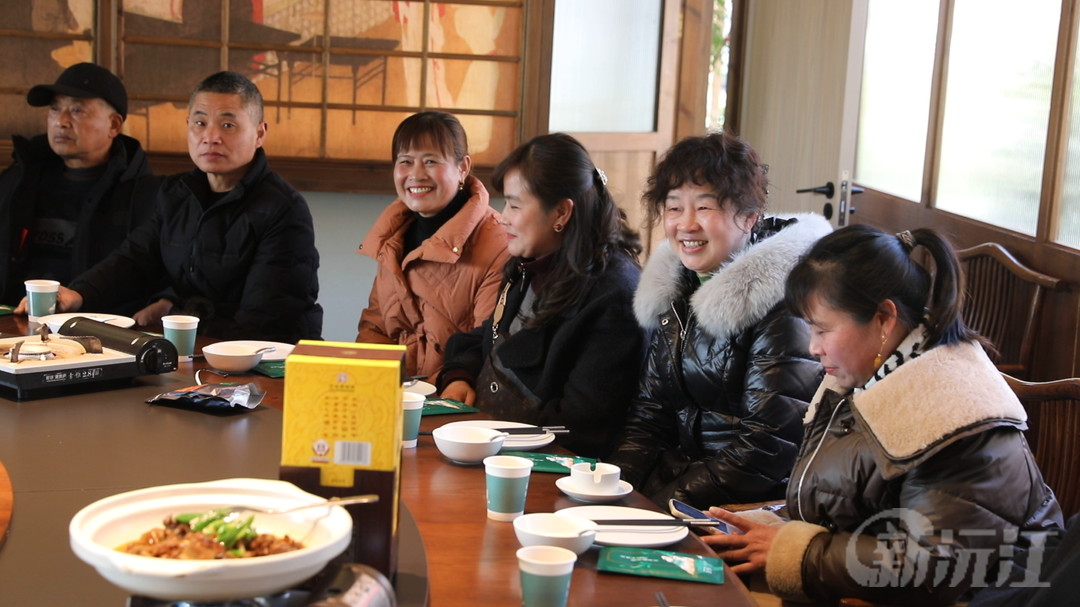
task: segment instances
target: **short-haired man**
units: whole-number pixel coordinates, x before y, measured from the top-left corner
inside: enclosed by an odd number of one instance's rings
[[[317,339],[321,337],[322,310],[318,303],[318,257],[311,215],[304,198],[271,169],[262,147],[269,126],[263,121],[263,101],[258,89],[248,78],[233,72],[218,72],[200,83],[191,96],[187,121],[189,153],[197,168],[189,172],[167,177],[158,194],[157,205],[149,221],[134,232],[116,252],[61,290],[58,307],[67,311],[107,309],[118,299],[138,294],[158,299],[135,315],[140,325],[155,323],[165,314],[188,312],[200,317],[199,333],[226,339],[261,339],[294,343],[300,339]]]
[[[153,176],[139,141],[120,133],[127,114],[127,92],[118,78],[104,68],[90,63],[79,63],[64,70],[54,84],[33,86],[26,98],[31,107],[48,106],[47,133],[30,139],[13,136],[15,162],[0,175],[0,294],[0,303],[15,304],[25,295],[23,280],[40,278],[58,280],[64,285],[117,249],[131,231],[149,217],[161,179]]]

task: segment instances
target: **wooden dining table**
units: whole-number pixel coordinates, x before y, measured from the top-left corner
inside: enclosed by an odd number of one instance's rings
[[[19,402],[9,394],[0,399],[0,605],[79,605],[89,607],[126,604],[127,595],[76,558],[69,547],[67,525],[80,508],[109,495],[148,486],[241,477],[277,478],[280,462],[283,381],[252,373],[226,380],[257,383],[268,394],[260,407],[239,416],[218,417],[195,411],[147,405],[146,397],[194,384],[194,372],[206,365],[198,360],[168,374],[136,378],[123,387],[100,391],[88,386],[69,394]],[[439,453],[430,436],[421,436],[417,448],[403,450],[401,461],[399,555],[396,589],[401,607],[445,607],[519,604],[521,599],[516,551],[520,546],[511,523],[486,519],[484,467],[453,464]],[[662,591],[672,605],[737,607],[757,604],[739,579],[727,571],[721,585],[597,572],[597,546],[579,556],[572,576],[569,607],[633,607],[655,605],[654,593]],[[555,486],[558,474],[533,472],[529,486],[525,512],[551,512],[577,505]],[[708,556],[713,552],[692,533],[664,550]],[[25,317],[0,316],[0,333],[28,334]],[[643,496],[634,491],[612,505],[659,510]],[[442,424],[478,415],[424,416],[420,429],[428,431]],[[11,487],[10,500],[3,497],[5,466]],[[5,539],[1,527],[9,515],[10,522]],[[544,452],[563,452],[555,444]]]

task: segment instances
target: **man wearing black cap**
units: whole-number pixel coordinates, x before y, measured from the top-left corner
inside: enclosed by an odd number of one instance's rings
[[[127,111],[127,94],[122,82],[106,69],[87,62],[66,68],[53,85],[37,85],[26,95],[29,105],[36,107],[48,106],[47,133],[30,139],[14,136],[14,162],[0,177],[0,303],[15,304],[25,295],[23,280],[34,278],[52,279],[66,284],[104,258],[122,243],[128,233],[149,217],[161,179],[153,176],[139,141],[120,133]]]

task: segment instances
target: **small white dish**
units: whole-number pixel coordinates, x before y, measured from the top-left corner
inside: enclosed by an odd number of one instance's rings
[[[552,443],[555,439],[555,435],[550,433],[543,434],[517,435],[510,435],[505,439],[502,449],[504,451],[525,451],[537,449]],[[484,428],[502,428],[527,427],[531,424],[506,421],[492,420],[467,420],[449,423],[444,426],[468,426]]]
[[[402,388],[406,391],[426,396],[436,393],[436,388],[433,384],[423,381],[416,381],[416,383],[409,385],[407,381],[405,385],[404,383]]]
[[[613,493],[601,494],[582,491],[573,484],[571,476],[564,476],[556,479],[556,486],[564,493],[572,499],[579,502],[587,504],[602,504],[611,502],[620,499],[633,491],[632,485],[628,482],[624,480],[619,481],[618,489]]]
[[[674,525],[670,527],[640,526],[610,526],[600,525],[594,540],[595,544],[605,546],[620,546],[650,548],[666,546],[679,542],[689,534],[688,528]],[[603,505],[574,506],[556,512],[591,520],[632,519],[648,519],[675,520],[670,515],[660,512],[628,507]]]
[[[227,342],[231,344],[250,346],[256,349],[268,347],[274,347],[274,351],[265,352],[260,360],[265,361],[283,361],[291,353],[296,345],[279,342],[251,340],[236,340]]]
[[[113,314],[91,313],[61,313],[44,316],[39,318],[38,322],[47,325],[52,333],[58,333],[60,327],[70,319],[76,317],[81,317],[101,322],[122,328],[129,328],[135,325],[135,319]]]
[[[452,424],[447,424],[435,429],[432,434],[438,450],[451,461],[464,464],[479,464],[487,457],[494,455],[499,452],[507,435],[487,428],[480,428],[472,426],[456,426]]]
[[[586,551],[592,544],[598,527],[594,522],[580,518],[557,513],[529,513],[514,519],[513,524],[517,538],[522,546],[544,545],[560,547],[570,550],[579,555]]]
[[[230,373],[243,373],[249,371],[260,363],[264,355],[272,352],[262,352],[258,347],[237,342],[228,341],[214,343],[203,347],[201,351],[212,368]]]

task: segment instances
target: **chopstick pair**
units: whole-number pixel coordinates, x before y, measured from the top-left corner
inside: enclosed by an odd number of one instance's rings
[[[562,434],[570,432],[563,426],[545,426],[541,427],[533,426],[520,426],[522,427],[500,428],[489,428],[489,429],[513,435],[531,435],[554,434]],[[432,435],[432,431],[420,431],[419,435]]]
[[[533,435],[549,433],[552,434],[562,434],[570,432],[563,426],[545,426],[541,427],[533,426],[524,426],[520,427],[500,428],[491,428],[494,430],[513,435]]]

